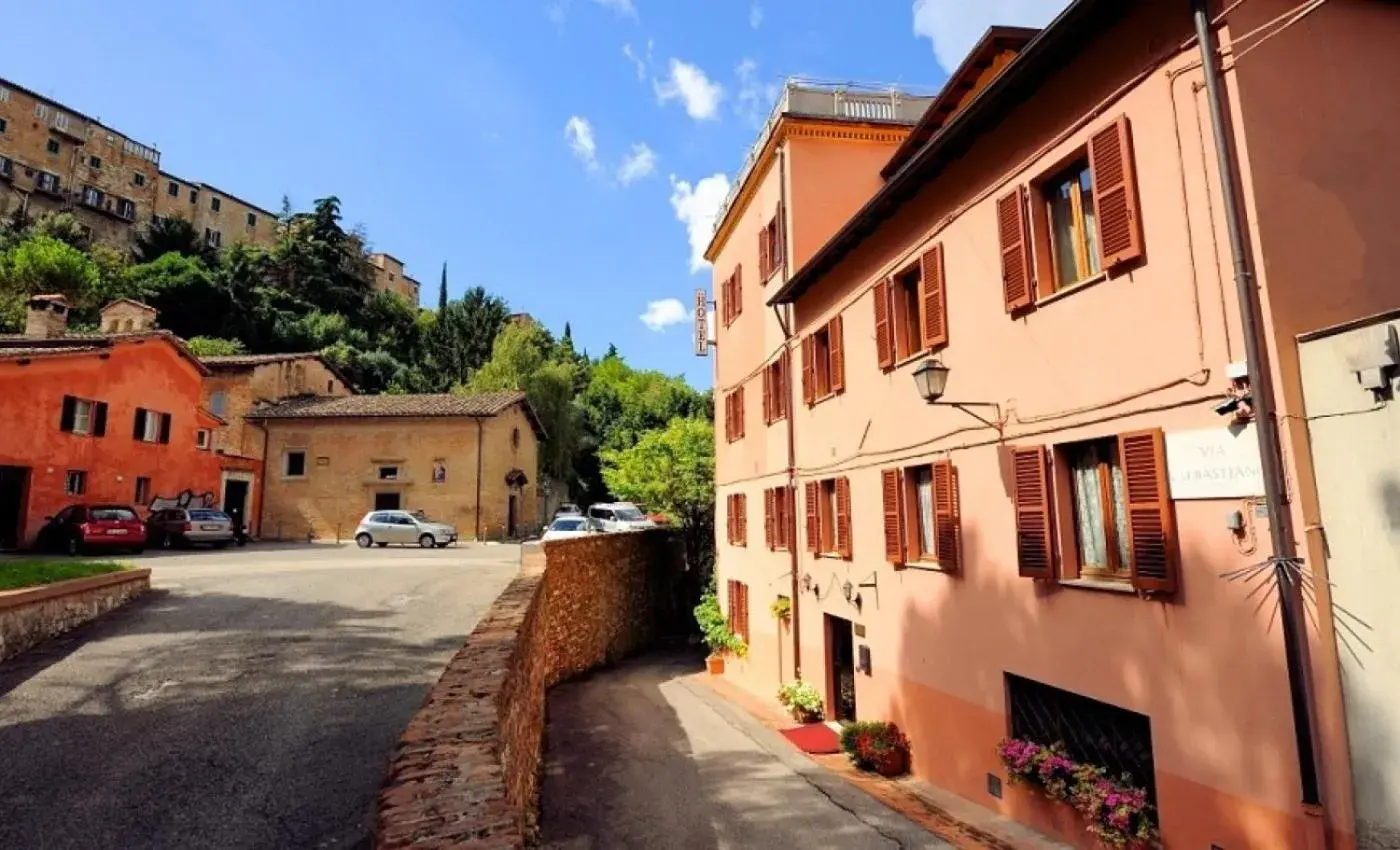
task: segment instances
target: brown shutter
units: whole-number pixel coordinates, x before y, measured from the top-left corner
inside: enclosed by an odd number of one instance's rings
[[[726,497],[726,516],[727,542],[732,544],[734,536],[733,526],[734,520],[733,496]]]
[[[886,560],[890,563],[899,566],[905,563],[903,542],[900,477],[898,469],[887,469],[882,471],[882,485],[884,520],[884,536]]]
[[[733,393],[726,393],[723,400],[723,404],[725,420],[725,434],[726,442],[733,442]]]
[[[765,531],[765,545],[771,551],[776,548],[775,521],[775,490],[770,488],[764,491]]]
[[[1106,270],[1118,265],[1138,260],[1143,256],[1143,243],[1129,120],[1125,115],[1115,122],[1092,136],[1089,143],[1089,166],[1093,176],[1093,194],[1098,232],[1101,267]]]
[[[815,347],[813,337],[809,335],[802,340],[802,387],[803,399],[806,406],[813,407],[815,400],[815,373],[814,366]]]
[[[957,471],[950,461],[937,461],[932,466],[932,478],[934,502],[935,548],[940,567],[949,572],[957,572],[960,567],[960,502],[958,488]]]
[[[746,385],[741,385],[736,392],[737,405],[736,424],[736,439],[742,439],[745,435],[745,426],[746,414],[745,407]]]
[[[787,486],[779,489],[779,498],[783,500],[784,508],[780,531],[785,547],[794,548],[796,544],[795,537],[795,486]]]
[[[742,265],[739,265],[734,272],[733,318],[737,318],[742,312]]]
[[[1119,435],[1119,448],[1125,483],[1125,495],[1132,581],[1138,590],[1171,593],[1177,589],[1179,576],[1179,563],[1174,525],[1173,505],[1169,496],[1163,431],[1155,429]]]
[[[771,424],[773,420],[772,389],[772,368],[771,364],[762,368],[762,397],[763,413],[765,425]]]
[[[1019,186],[997,200],[997,212],[1004,295],[1006,309],[1009,313],[1028,306],[1032,303],[1029,244],[1024,204]]]
[[[922,311],[923,348],[933,350],[948,344],[948,331],[943,249],[941,242],[921,256],[920,300]]]
[[[760,279],[766,280],[770,272],[771,255],[770,248],[770,228],[766,226],[759,231],[759,259]]]
[[[773,259],[775,270],[780,270],[784,267],[786,259],[786,241],[785,208],[781,202],[775,217],[773,241],[775,255]]]
[[[806,536],[807,551],[817,553],[821,552],[819,503],[820,483],[813,481],[809,481],[804,485],[805,489],[804,495],[806,516],[805,532]]]
[[[1019,572],[1022,577],[1044,579],[1054,578],[1054,567],[1048,458],[1046,447],[1013,448],[1012,455],[1015,484],[1014,500],[1015,504]]]
[[[740,545],[747,546],[747,494],[740,494],[737,498],[737,507],[739,523],[739,541]]]
[[[889,281],[883,280],[876,284],[873,294],[874,298],[875,331],[878,363],[880,370],[887,371],[893,368],[895,358],[890,313]]]
[[[853,547],[851,533],[851,502],[849,478],[841,477],[835,481],[836,521],[835,534],[836,550],[843,558],[849,559],[853,558]]]
[[[830,387],[833,394],[843,393],[845,389],[845,372],[843,318],[840,314],[830,321],[828,326]]]
[[[731,289],[732,277],[723,281],[720,288],[720,312],[722,325],[726,327],[730,324],[730,310],[732,298]]]

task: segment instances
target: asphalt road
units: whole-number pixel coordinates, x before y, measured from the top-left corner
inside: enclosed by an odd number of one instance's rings
[[[154,592],[119,611],[0,666],[0,848],[182,848],[368,848],[373,805],[393,744],[447,661],[519,567],[519,547],[359,550],[348,546],[252,546],[243,550],[153,555],[137,560],[153,569]]]

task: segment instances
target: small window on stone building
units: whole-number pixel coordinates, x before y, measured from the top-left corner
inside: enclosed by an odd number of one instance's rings
[[[257,222],[256,214],[251,213],[246,214],[246,223],[247,227],[251,229],[255,227]]]
[[[86,493],[86,487],[87,479],[86,472],[82,470],[70,470],[66,472],[65,485],[65,495],[82,495]]]
[[[178,184],[172,181],[169,181],[167,187],[167,195],[174,198],[178,198],[180,191]]]
[[[217,197],[211,197],[210,202],[210,209],[214,212],[219,212],[221,209],[221,199]]]
[[[145,175],[139,173],[133,174],[133,185],[140,187],[144,187],[146,183],[146,179]]]
[[[381,480],[396,480],[399,478],[400,468],[396,465],[385,465],[378,468],[378,478]]]
[[[94,155],[88,157],[88,164],[91,169],[101,169],[102,165],[102,161],[100,157]]]
[[[306,474],[306,452],[301,450],[287,451],[284,456],[284,477],[304,477]]]
[[[7,124],[6,119],[0,118],[0,134],[4,134],[7,128]]]
[[[211,394],[210,399],[210,411],[215,415],[221,418],[225,417],[227,406],[227,396],[225,392],[221,390]]]
[[[210,430],[206,429],[198,429],[196,433],[196,448],[202,450],[207,450],[210,448],[211,436]]]
[[[198,200],[198,190],[194,189],[191,189],[189,195],[189,200],[191,205],[196,204]]]
[[[50,155],[57,155],[60,151],[60,143],[55,139],[49,139],[45,148]]]
[[[520,444],[520,431],[518,427],[513,429],[511,437],[511,444],[513,449],[518,449]]]

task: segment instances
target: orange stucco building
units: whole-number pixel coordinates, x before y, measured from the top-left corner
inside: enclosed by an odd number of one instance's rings
[[[1300,746],[1283,636],[1259,579],[1226,579],[1270,554],[1264,487],[1219,164],[1191,8],[1186,3],[1076,1],[1044,31],[991,30],[916,126],[867,126],[828,141],[813,140],[808,113],[781,102],[709,245],[718,318],[716,365],[718,580],[750,647],[724,674],[765,698],[798,673],[824,693],[828,717],[894,720],[910,734],[914,775],[1077,846],[1095,846],[1074,812],[1008,780],[995,748],[1007,736],[1066,743],[1076,758],[1126,772],[1150,792],[1167,847],[1388,847],[1400,832],[1400,771],[1377,749],[1399,725],[1395,631],[1377,608],[1359,646],[1338,627],[1326,581],[1348,541],[1327,539],[1328,515],[1374,514],[1380,542],[1364,552],[1395,565],[1395,487],[1341,480],[1326,500],[1315,485],[1316,418],[1389,410],[1400,347],[1384,343],[1400,312],[1390,205],[1400,180],[1392,149],[1400,134],[1400,10],[1375,0],[1211,4],[1245,229],[1242,253],[1256,280],[1283,441],[1286,515],[1311,578],[1305,664],[1312,760]],[[1332,370],[1307,383],[1299,361],[1318,340],[1365,331],[1355,355],[1331,353]],[[1391,449],[1328,433],[1332,455],[1358,468]],[[927,404],[915,373],[947,380],[938,405]],[[1363,601],[1373,579],[1358,568],[1340,590]],[[792,598],[791,624],[767,614],[777,597]],[[1343,686],[1339,655],[1361,659]]]
[[[227,458],[212,451],[211,432],[223,421],[199,406],[202,381],[208,370],[171,333],[150,326],[103,334],[65,334],[67,306],[59,296],[32,298],[27,333],[0,338],[0,435],[0,516],[0,548],[30,545],[45,519],[72,502],[105,502],[144,507],[157,500],[178,499],[184,493],[219,504],[221,476],[229,469],[252,477],[262,466],[241,458]],[[150,309],[122,301],[104,311],[103,326],[127,327],[125,312],[140,320]]]

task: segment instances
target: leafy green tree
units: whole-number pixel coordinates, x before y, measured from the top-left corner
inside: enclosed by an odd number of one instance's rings
[[[428,343],[428,354],[437,371],[441,374],[444,387],[470,381],[475,371],[481,368],[492,358],[495,342],[509,315],[509,310],[504,300],[488,293],[480,286],[465,292],[461,299],[450,301],[445,309],[437,316],[435,332]]]
[[[213,255],[199,233],[189,221],[179,216],[158,217],[140,229],[131,252],[137,264],[152,262],[169,253],[175,253],[190,257],[197,257],[207,262],[213,260]]]
[[[45,236],[58,240],[80,251],[86,250],[90,242],[88,232],[72,213],[64,212],[49,212],[37,217],[26,230],[25,235],[30,237]]]
[[[243,343],[235,339],[225,339],[214,337],[198,336],[186,340],[186,344],[190,351],[198,357],[231,356],[247,353]]]
[[[14,244],[0,259],[0,294],[11,300],[26,301],[29,295],[52,293],[62,294],[75,306],[86,305],[101,284],[101,270],[88,256],[78,249],[51,236],[35,235]]]
[[[444,261],[442,269],[439,293],[438,306],[438,314],[441,315],[445,313],[448,305],[448,291],[447,268],[447,263]]]
[[[573,459],[578,437],[578,415],[573,403],[573,363],[550,359],[552,343],[541,327],[531,324],[508,324],[496,337],[490,360],[474,374],[465,389],[472,392],[487,392],[512,389],[524,391],[547,433],[541,447],[541,465],[546,473],[557,480],[568,480],[571,476]]]
[[[713,545],[715,494],[714,469],[714,433],[711,421],[691,418],[677,418],[661,429],[646,431],[629,449],[601,451],[602,476],[611,492],[621,499],[644,504],[651,510],[659,510],[676,520],[683,530],[690,564],[702,564]]]
[[[399,360],[407,362],[418,359],[420,344],[417,320],[419,310],[400,295],[386,291],[377,291],[367,299],[355,319],[355,325],[365,331],[369,336],[373,345],[391,353]]]
[[[125,287],[130,296],[146,302],[157,309],[163,326],[187,339],[197,336],[223,337],[224,325],[232,306],[226,295],[216,284],[214,275],[201,259],[172,252],[163,255],[152,262],[131,266],[124,275]]]

